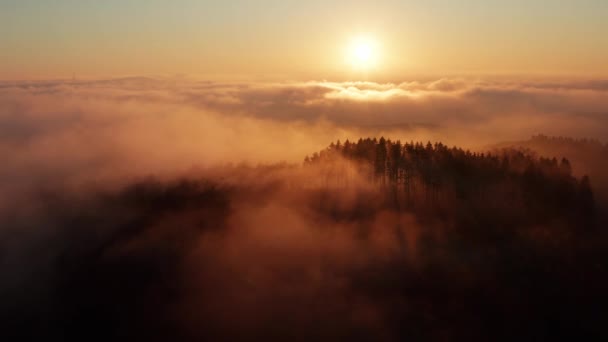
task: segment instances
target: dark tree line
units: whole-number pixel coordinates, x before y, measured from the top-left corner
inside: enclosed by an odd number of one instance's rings
[[[449,147],[439,142],[433,143],[391,141],[382,137],[361,139],[354,143],[349,141],[332,143],[326,149],[305,158],[304,165],[324,165],[326,173],[330,180],[339,184],[349,184],[349,173],[343,164],[336,162],[342,159],[354,162],[369,181],[386,191],[393,205],[401,209],[413,209],[454,212],[463,207],[469,211],[478,212],[477,216],[493,215],[525,216],[527,221],[543,221],[567,212],[572,220],[590,225],[593,220],[595,206],[589,177],[575,178],[572,174],[572,167],[568,159],[544,158],[523,151],[507,149],[492,153],[478,153],[456,147]]]
[[[566,156],[572,164],[578,176],[586,174],[592,179],[593,188],[596,196],[596,205],[602,209],[603,220],[607,222],[608,218],[605,211],[608,211],[608,171],[608,145],[597,140],[591,139],[578,139],[563,137],[553,137],[542,135],[537,135],[526,141],[517,142],[512,144],[519,147],[529,149],[543,155],[549,155]]]
[[[540,134],[532,137],[530,141],[533,143],[545,144],[555,146],[559,146],[574,147],[578,149],[582,148],[591,149],[605,153],[608,153],[608,144],[605,144],[595,139],[591,139],[585,138],[578,139],[569,137],[556,136],[549,136]]]

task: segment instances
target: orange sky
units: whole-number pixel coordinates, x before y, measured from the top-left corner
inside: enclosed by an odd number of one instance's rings
[[[565,1],[523,1],[473,0],[465,2],[430,0],[423,3],[404,1],[292,1],[264,0],[202,1],[186,0],[171,2],[157,0],[59,1],[10,0],[0,3],[0,30],[4,35],[0,55],[0,79],[57,78],[84,77],[108,77],[130,75],[199,75],[206,78],[302,79],[336,79],[395,80],[422,74],[444,75],[459,74],[570,74],[600,76],[608,74],[608,39],[604,36],[608,29],[608,2],[599,0]],[[355,68],[348,62],[349,43],[361,34],[375,41],[376,67],[363,70]]]

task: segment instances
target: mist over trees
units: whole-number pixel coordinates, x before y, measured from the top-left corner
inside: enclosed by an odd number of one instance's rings
[[[439,143],[401,142],[383,138],[361,138],[357,142],[337,141],[305,158],[303,165],[282,164],[254,166],[236,165],[195,172],[182,179],[142,178],[119,188],[67,189],[60,186],[38,189],[31,194],[29,207],[19,205],[0,213],[3,226],[0,254],[0,319],[3,335],[10,339],[198,341],[203,340],[391,341],[412,340],[431,341],[592,339],[605,338],[605,290],[608,286],[608,236],[596,218],[603,213],[595,200],[594,178],[580,175],[568,158],[543,157],[522,148],[503,148],[490,153],[473,152]]]
[[[420,215],[453,216],[463,221],[462,226],[488,225],[488,230],[510,221],[514,226],[529,225],[551,220],[559,217],[564,219],[564,223],[583,229],[591,228],[595,223],[595,201],[589,178],[585,175],[578,179],[573,176],[571,163],[568,159],[544,158],[517,149],[504,149],[491,153],[480,153],[447,146],[439,142],[435,143],[409,142],[403,143],[382,138],[359,139],[355,144],[348,141],[331,143],[328,148],[304,159],[304,166],[325,165],[323,175],[337,184],[348,186],[350,174],[340,160],[345,159],[354,163],[370,182],[378,186],[387,196],[386,200],[394,209],[415,211]]]
[[[500,147],[508,146],[544,156],[564,156],[570,160],[576,177],[582,177],[587,174],[590,178],[592,187],[596,195],[597,204],[602,207],[604,211],[608,208],[608,171],[608,145],[597,140],[584,138],[556,137],[539,134],[534,136],[529,140],[505,143],[498,145]]]

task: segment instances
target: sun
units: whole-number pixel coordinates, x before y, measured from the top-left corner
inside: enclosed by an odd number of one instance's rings
[[[365,36],[363,36],[352,39],[347,56],[350,64],[355,68],[367,70],[376,67],[378,62],[378,45],[376,41],[369,37]]]
[[[364,63],[369,62],[370,59],[372,54],[372,49],[370,45],[366,43],[363,43],[356,45],[353,52],[355,57],[359,62]]]

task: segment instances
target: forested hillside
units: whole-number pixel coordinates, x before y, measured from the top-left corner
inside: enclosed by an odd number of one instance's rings
[[[508,147],[526,151],[544,156],[563,156],[569,159],[572,165],[574,175],[580,177],[587,174],[591,179],[591,183],[596,195],[597,204],[605,210],[608,209],[608,145],[597,140],[591,139],[578,139],[567,137],[554,137],[541,134],[534,136],[530,139],[523,141],[503,143],[496,146],[500,148]]]
[[[304,165],[321,167],[327,181],[347,187],[352,176],[343,160],[351,161],[370,183],[374,184],[386,194],[387,205],[394,209],[414,211],[421,215],[428,214],[457,218],[460,224],[498,226],[510,223],[517,226],[560,221],[564,224],[575,225],[579,228],[589,228],[594,225],[595,213],[594,197],[589,177],[574,178],[570,161],[564,157],[560,159],[539,157],[519,150],[505,149],[491,153],[476,153],[438,143],[411,142],[403,144],[399,141],[367,138],[353,143],[349,141],[332,143],[328,148],[305,158]]]
[[[595,219],[599,210],[594,204],[593,179],[575,176],[568,159],[543,158],[521,150],[505,149],[485,155],[437,143],[409,143],[369,138],[335,143],[305,159],[304,165],[277,164],[262,166],[233,165],[195,171],[181,179],[144,178],[117,188],[104,187],[90,189],[42,188],[30,196],[39,200],[28,209],[1,211],[5,239],[0,240],[0,266],[7,277],[0,284],[0,318],[7,338],[75,340],[88,335],[90,340],[198,341],[203,340],[249,341],[272,340],[322,341],[509,341],[590,340],[607,336],[605,312],[608,283],[608,235]]]

